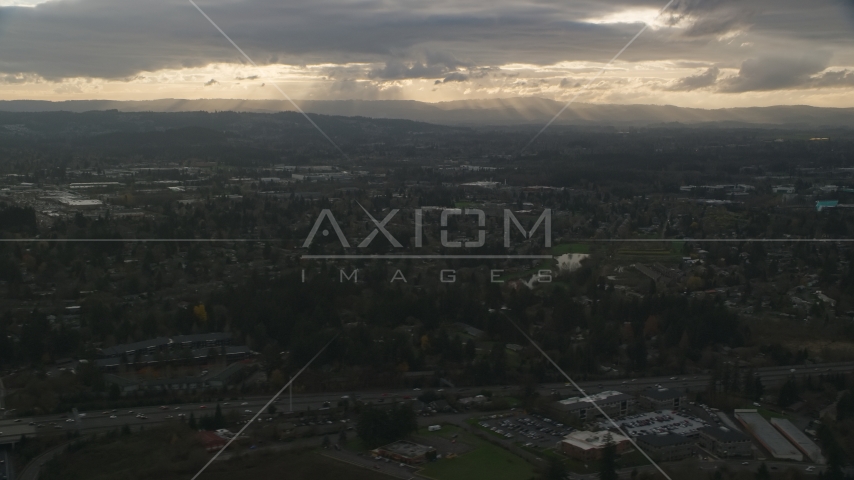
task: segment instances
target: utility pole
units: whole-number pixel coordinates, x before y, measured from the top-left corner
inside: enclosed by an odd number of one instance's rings
[[[1,377],[0,380],[0,411],[2,411],[2,415],[5,417],[6,412],[5,411],[5,406],[4,402],[5,394],[5,388]]]
[[[290,377],[289,399],[289,412],[292,413],[293,411],[292,401],[293,385],[293,376]]]

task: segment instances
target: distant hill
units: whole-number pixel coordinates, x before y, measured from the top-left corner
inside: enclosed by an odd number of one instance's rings
[[[652,105],[610,105],[577,103],[567,109],[556,124],[571,125],[651,126],[666,124],[731,126],[751,126],[799,128],[833,127],[854,127],[854,108],[824,108],[805,106],[782,106],[718,109],[712,110]],[[539,98],[509,98],[511,99],[457,101],[434,103],[400,100],[363,101],[359,100],[323,101],[299,101],[301,108],[308,112],[330,115],[357,116],[381,119],[404,119],[437,124],[465,126],[492,125],[500,126],[543,125],[564,105],[558,102]],[[81,100],[58,102],[24,100],[0,101],[0,111],[30,112],[63,111],[79,112],[114,109],[127,112],[237,111],[266,113],[295,110],[288,102],[281,100],[204,99],[200,100],[163,99],[150,101]]]

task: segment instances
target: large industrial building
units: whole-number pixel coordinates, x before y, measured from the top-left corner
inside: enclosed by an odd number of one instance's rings
[[[779,459],[803,461],[803,454],[796,448],[783,436],[763,417],[754,409],[735,409],[734,415],[754,437],[774,458]]]
[[[753,457],[752,443],[749,437],[738,431],[724,427],[709,426],[699,430],[698,442],[700,446],[717,456],[722,458],[733,457]]]
[[[808,436],[789,421],[789,420],[778,418],[772,418],[770,422],[773,426],[799,450],[811,460],[818,464],[824,464],[825,460],[821,452],[820,447],[813,442]]]
[[[687,395],[685,391],[680,389],[671,389],[670,388],[652,388],[644,390],[640,395],[640,403],[642,407],[651,410],[668,410],[672,409],[677,410],[687,404]]]
[[[573,459],[584,462],[591,462],[600,459],[605,447],[610,443],[614,444],[617,454],[620,455],[631,449],[632,445],[627,437],[607,431],[594,432],[588,431],[576,431],[569,434],[557,444],[557,450]]]
[[[406,441],[399,441],[377,448],[371,452],[376,455],[409,465],[414,465],[424,463],[428,460],[429,455],[436,452],[435,448]]]
[[[641,436],[636,439],[637,445],[650,455],[655,461],[675,461],[691,457],[694,453],[695,448],[692,440],[684,436],[670,433],[664,435],[654,434]]]
[[[621,392],[613,391],[604,391],[587,397],[573,397],[553,403],[552,408],[556,414],[561,414],[570,416],[583,421],[591,420],[601,415],[594,405],[593,401],[609,416],[613,418],[623,416],[635,412],[637,402],[633,396]]]

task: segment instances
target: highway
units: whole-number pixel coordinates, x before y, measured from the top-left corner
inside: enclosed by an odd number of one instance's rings
[[[97,411],[81,412],[84,416],[77,421],[69,418],[72,414],[39,416],[29,419],[8,419],[0,421],[0,432],[12,430],[19,439],[21,428],[30,427],[36,434],[78,429],[83,430],[113,428],[127,424],[132,426],[164,422],[178,419],[179,415],[194,413],[197,418],[205,414],[213,414],[217,402],[173,405],[163,408],[156,406]],[[706,388],[709,381],[709,375],[680,375],[669,377],[600,380],[578,383],[589,394],[607,390],[617,390],[632,394],[657,385],[668,388],[687,388],[694,391]],[[805,367],[772,367],[756,369],[766,387],[782,383],[791,375],[801,376],[843,372],[851,372],[854,368],[854,362],[824,364]],[[319,411],[327,401],[333,408],[344,395],[352,396],[353,392],[329,392],[293,395],[293,411]],[[376,403],[417,397],[423,392],[410,389],[391,389],[386,391],[370,390],[355,392],[359,401]],[[269,401],[270,396],[256,396],[220,402],[224,413],[235,410],[248,419]],[[447,388],[443,391],[464,395],[478,395],[483,389],[498,393],[519,388],[515,386],[492,385],[473,387]],[[538,385],[540,395],[550,395],[554,392],[563,397],[578,395],[578,391],[564,383]],[[288,398],[286,393],[280,397],[275,405],[278,412],[288,412]],[[140,414],[147,418],[137,418]],[[1,444],[5,436],[0,436]]]

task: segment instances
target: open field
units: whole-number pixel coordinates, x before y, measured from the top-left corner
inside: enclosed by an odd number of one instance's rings
[[[185,480],[192,477],[211,457],[195,439],[195,433],[183,425],[174,425],[145,431],[139,434],[127,435],[114,434],[89,442],[62,455],[47,465],[40,476],[41,480],[139,480],[156,478],[160,480]],[[283,478],[283,472],[287,472],[287,479],[308,480],[327,478],[345,478],[349,480],[375,480],[391,478],[385,475],[324,458],[315,452],[306,451],[298,453],[263,453],[247,454],[225,461],[215,462],[204,474],[206,480],[270,480]]]
[[[426,465],[418,474],[439,480],[527,480],[536,476],[532,466],[524,460],[501,448],[476,437],[456,427],[444,426],[442,430],[435,432],[419,432],[426,435],[433,435],[449,438],[456,434],[458,440],[474,447],[472,451],[450,459],[442,459]]]

